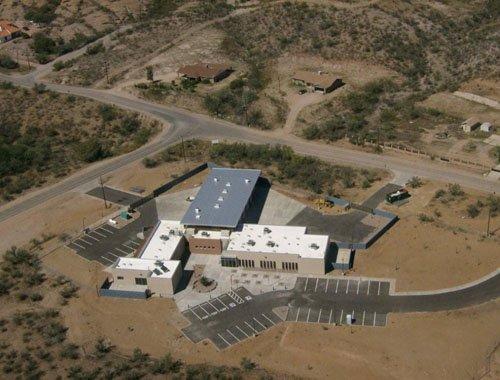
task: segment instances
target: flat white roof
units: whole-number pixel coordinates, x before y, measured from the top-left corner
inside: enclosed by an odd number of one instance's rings
[[[149,240],[140,257],[141,259],[164,260],[170,260],[182,239],[184,234],[184,229],[179,221],[161,220],[157,228]]]
[[[137,270],[150,271],[150,277],[171,278],[176,269],[180,265],[180,261],[176,260],[157,260],[138,258],[128,258],[121,257],[117,261],[114,267],[118,269]]]
[[[324,258],[329,246],[329,235],[311,235],[306,233],[306,227],[283,226],[248,224],[244,224],[242,230],[231,233],[229,244],[227,248],[227,252],[237,251],[289,254],[307,258]]]

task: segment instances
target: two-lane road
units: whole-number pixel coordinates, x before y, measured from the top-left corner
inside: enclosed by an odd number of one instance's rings
[[[500,184],[487,179],[479,174],[459,169],[452,166],[416,159],[412,157],[396,157],[381,155],[329,145],[323,143],[306,141],[294,136],[282,134],[278,132],[265,132],[215,119],[172,106],[159,105],[129,96],[118,95],[104,90],[46,83],[47,88],[53,91],[80,96],[152,116],[170,124],[170,128],[153,142],[131,153],[96,164],[75,174],[55,185],[39,190],[5,206],[0,211],[0,222],[43,203],[48,200],[96,179],[100,176],[118,169],[133,162],[160,151],[166,147],[179,141],[181,137],[214,138],[261,144],[279,144],[291,146],[298,154],[314,156],[326,161],[355,166],[384,169],[404,173],[409,176],[414,176],[452,183],[457,183],[465,187],[490,192],[500,191]],[[31,87],[35,82],[35,75],[17,76],[8,76],[0,73],[0,81],[9,81],[18,86]]]

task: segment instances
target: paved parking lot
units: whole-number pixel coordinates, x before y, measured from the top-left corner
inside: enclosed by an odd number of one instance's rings
[[[120,205],[127,206],[136,201],[140,199],[141,197],[133,194],[116,189],[104,186],[102,190],[101,187],[97,187],[87,192],[87,196],[88,195],[101,199],[103,199],[103,191],[104,189],[104,194],[108,202],[115,203]]]
[[[351,294],[373,296],[383,296],[389,294],[390,286],[390,282],[386,281],[370,280],[364,280],[344,278],[333,278],[329,279],[325,278],[313,278],[299,277],[294,288],[302,292],[310,293],[320,292],[318,293],[343,294]]]
[[[291,307],[289,308],[286,320],[293,322],[319,323],[324,324],[332,324],[341,325],[346,324],[346,318],[349,313],[353,319],[352,325],[360,325],[373,327],[378,326],[385,326],[387,322],[387,314],[381,312],[351,309],[347,309],[339,306],[338,308],[326,308],[296,307]]]
[[[67,246],[72,249],[77,253],[82,256],[92,260],[96,260],[107,266],[113,263],[117,258],[127,256],[135,252],[142,242],[137,238],[128,238],[123,242],[117,242],[116,246],[111,246],[106,250],[99,251],[96,247],[100,247],[105,239],[114,239],[114,235],[120,232],[120,230],[107,224],[104,224],[100,226],[68,244]]]
[[[71,249],[81,256],[89,260],[95,260],[106,266],[110,265],[119,257],[123,257],[132,254],[141,246],[142,242],[136,235],[146,227],[150,232],[152,227],[156,225],[158,219],[157,216],[155,202],[151,201],[140,207],[139,210],[141,214],[139,218],[134,220],[121,228],[117,228],[105,223],[81,236],[67,245]]]
[[[181,331],[190,339],[195,343],[207,338],[219,349],[224,349],[251,337],[255,336],[282,321],[281,318],[272,311],[255,302],[254,296],[244,287],[240,287],[229,292],[181,312],[192,324]]]

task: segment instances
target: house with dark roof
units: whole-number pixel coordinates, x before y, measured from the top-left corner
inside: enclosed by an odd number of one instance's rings
[[[181,77],[198,81],[208,80],[213,83],[218,82],[224,79],[230,75],[233,71],[231,67],[225,64],[211,63],[199,63],[197,64],[184,66],[178,69],[178,73]]]
[[[320,72],[298,71],[292,77],[293,81],[297,83],[308,87],[309,91],[314,92],[321,92],[325,94],[330,92],[344,85],[343,81],[338,77]]]

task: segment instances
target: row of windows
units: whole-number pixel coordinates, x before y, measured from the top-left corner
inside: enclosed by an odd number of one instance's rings
[[[212,246],[198,245],[194,245],[194,248],[197,249],[205,249],[203,250],[211,249],[209,250],[217,249],[217,247],[216,246]]]
[[[254,260],[250,260],[242,259],[244,260],[238,260],[240,265],[240,266],[248,268],[254,268],[255,266]]]
[[[298,271],[298,263],[290,262],[282,262],[282,269],[286,271]]]
[[[276,262],[274,261],[260,261],[260,266],[262,269],[275,270],[276,268]]]
[[[145,278],[135,278],[135,284],[138,285],[147,285],[147,279]]]

